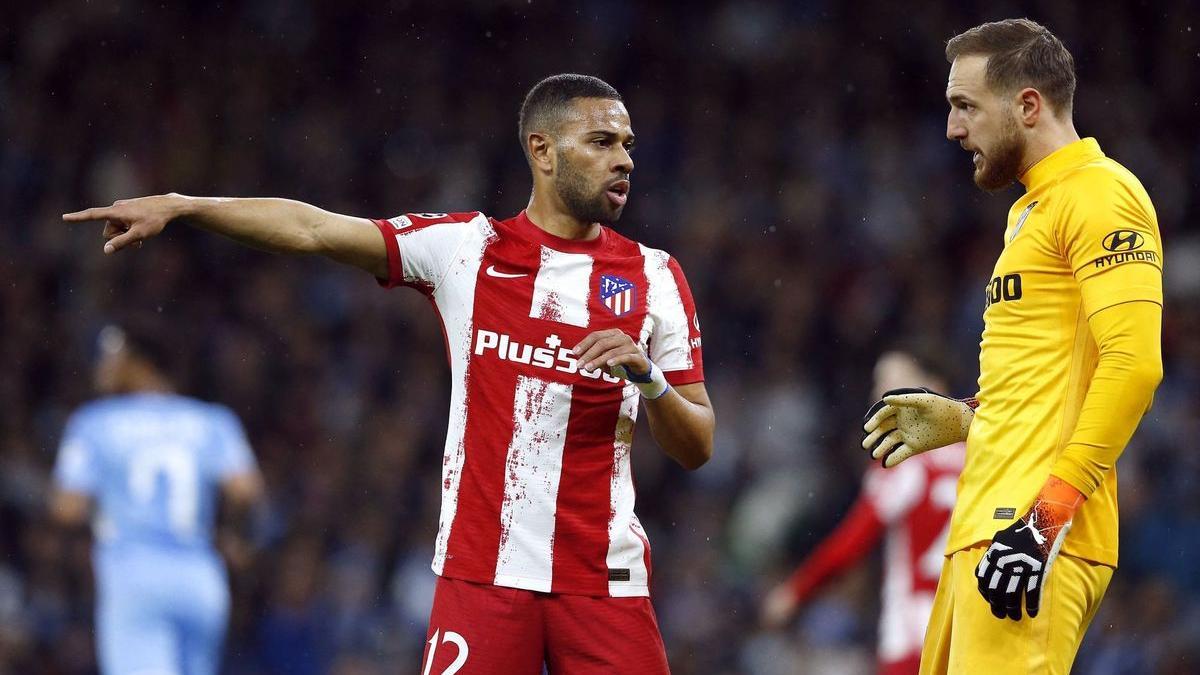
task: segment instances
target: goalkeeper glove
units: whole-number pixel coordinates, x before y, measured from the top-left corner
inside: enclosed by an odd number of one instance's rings
[[[978,404],[975,398],[955,399],[922,387],[893,389],[886,392],[868,411],[864,419],[862,447],[870,452],[873,459],[882,460],[884,467],[890,468],[912,456],[933,449],[965,441]]]
[[[1040,609],[1041,594],[1052,565],[1071,526],[1074,512],[1083,499],[1081,492],[1052,475],[1026,514],[1006,528],[996,533],[976,570],[979,592],[990,605],[993,616],[1021,620],[1021,597],[1025,597],[1025,611],[1031,618],[1036,617]]]

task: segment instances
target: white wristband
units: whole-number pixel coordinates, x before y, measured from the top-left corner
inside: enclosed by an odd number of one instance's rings
[[[651,400],[659,398],[665,394],[670,388],[664,374],[658,366],[647,359],[650,364],[650,371],[644,375],[636,376],[620,365],[612,367],[613,374],[629,381],[637,386],[642,397]]]

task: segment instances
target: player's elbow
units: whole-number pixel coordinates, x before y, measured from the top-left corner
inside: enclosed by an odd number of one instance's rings
[[[1147,359],[1138,361],[1129,374],[1129,386],[1143,393],[1147,398],[1151,398],[1163,378],[1163,367],[1160,359]]]
[[[709,461],[713,454],[713,445],[711,433],[706,436],[694,439],[689,442],[683,447],[679,448],[672,456],[682,467],[690,471],[697,470]]]

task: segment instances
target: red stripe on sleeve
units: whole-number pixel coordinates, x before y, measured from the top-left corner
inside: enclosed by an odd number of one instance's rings
[[[402,263],[395,230],[387,220],[379,219],[372,219],[372,221],[379,229],[384,239],[387,252],[388,279],[376,278],[379,285],[388,289],[404,284]]]
[[[869,501],[860,497],[847,515],[801,564],[791,576],[788,583],[797,601],[803,603],[829,579],[843,573],[859,561],[873,548],[886,528]]]
[[[688,339],[693,365],[691,369],[664,372],[666,380],[673,386],[689,384],[704,381],[700,326],[694,300],[689,285],[678,261],[673,256],[668,259],[668,267],[673,275],[688,323]]]

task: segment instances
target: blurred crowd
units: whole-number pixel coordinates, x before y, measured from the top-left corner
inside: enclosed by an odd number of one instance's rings
[[[877,562],[842,578],[785,631],[764,631],[757,620],[761,595],[829,530],[855,495],[865,463],[858,432],[875,357],[898,338],[932,345],[954,363],[956,394],[973,393],[985,282],[1002,244],[1005,213],[1019,189],[990,197],[972,186],[970,156],[944,138],[945,39],[980,22],[1032,12],[1066,42],[1078,64],[1077,128],[1142,179],[1157,207],[1166,253],[1165,381],[1121,463],[1122,565],[1082,648],[1076,672],[1090,675],[1200,673],[1200,453],[1191,445],[1200,433],[1200,125],[1200,7],[1193,2],[933,3],[726,0],[654,5],[629,0],[410,2],[151,2],[103,0],[6,4],[0,19],[0,673],[76,675],[94,672],[89,540],[48,524],[43,503],[64,419],[91,395],[89,371],[95,333],[109,319],[152,325],[172,342],[174,376],[184,392],[230,405],[244,420],[268,485],[269,503],[251,522],[251,542],[232,566],[235,606],[224,669],[233,675],[413,673],[419,663],[434,579],[430,570],[449,389],[437,317],[417,292],[382,290],[363,273],[322,260],[274,258],[179,225],[141,249],[104,257],[99,225],[65,226],[59,214],[132,196],[164,192],[297,198],[334,211],[381,218],[407,211],[482,211],[505,218],[525,207],[530,182],[516,136],[516,110],[531,84],[557,71],[598,74],[624,93],[638,139],[631,200],[618,229],[677,256],[689,277],[702,316],[707,382],[719,418],[716,457],[695,474],[676,468],[643,432],[634,452],[640,514],[655,552],[653,595],[674,673],[871,673],[878,602]]]

